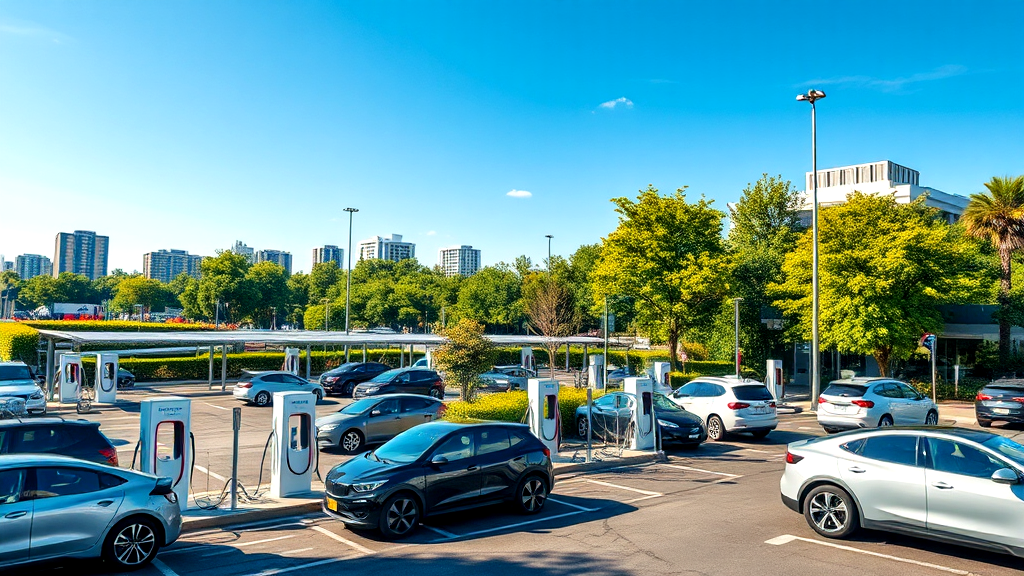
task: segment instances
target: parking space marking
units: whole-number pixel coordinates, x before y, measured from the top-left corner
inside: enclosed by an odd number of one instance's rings
[[[365,554],[374,554],[374,551],[359,544],[343,537],[329,530],[320,526],[313,526],[311,529],[327,536],[337,541],[347,545],[356,550]]]
[[[841,550],[863,554],[904,563],[933,569],[959,575],[970,576],[971,572],[967,571],[916,560],[910,559],[864,550],[844,545],[786,534],[765,541],[766,544],[779,546],[787,544],[794,541],[798,541],[821,545]]]
[[[287,573],[332,563],[339,562],[347,558],[330,558],[327,559],[295,566],[286,568],[267,570],[251,574],[250,576],[270,576],[280,574]]]
[[[625,490],[641,494],[650,497],[657,497],[664,495],[661,493],[650,491],[619,485],[602,481],[586,479],[585,481],[593,484]]]
[[[312,550],[315,548],[313,547],[309,547],[281,552],[278,554],[284,556],[289,555],[296,554]]]
[[[152,565],[165,576],[180,576],[165,564],[158,559],[152,559]]]
[[[736,478],[741,478],[742,475],[713,471],[697,468],[686,466],[670,464],[663,464],[663,466],[676,469],[698,472],[706,474],[717,475],[735,479]]]
[[[227,411],[231,411],[233,409],[226,407],[220,406],[206,402],[202,403],[206,405],[215,408]]]
[[[208,469],[197,464],[194,464],[193,467],[198,470],[211,477],[226,483],[229,479],[225,477],[213,472]]]
[[[205,557],[219,555],[232,552],[234,549],[272,542],[293,538],[297,535],[291,534],[293,535],[288,535],[249,542],[247,542],[240,544],[228,545],[231,549],[213,552],[202,556]]]
[[[456,536],[456,538],[466,538],[484,534],[502,531],[557,519],[576,515],[583,514],[585,511],[575,511],[547,517],[491,528],[476,531]],[[444,542],[454,538],[443,538],[432,541],[433,543]]]
[[[305,526],[301,521],[293,521],[281,523],[277,519],[244,524],[238,527],[220,528],[211,529],[203,531],[191,532],[183,535],[180,541],[187,541],[186,538],[194,538],[194,537],[220,533],[249,532],[261,531],[290,526]],[[268,526],[262,526],[265,524],[271,524]],[[176,549],[171,551],[178,551]]]
[[[443,536],[446,538],[451,539],[458,538],[459,535],[434,527],[423,524],[419,525],[426,529],[430,530]]]
[[[601,508],[588,508],[575,504],[567,502],[551,497],[549,497],[548,500],[556,503],[572,507],[585,512],[592,512],[597,511]]]

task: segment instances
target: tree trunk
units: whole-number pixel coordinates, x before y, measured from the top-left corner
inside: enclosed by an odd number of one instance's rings
[[[998,349],[1000,369],[1006,369],[1009,362],[1011,331],[1011,324],[1006,312],[1009,305],[1009,297],[1012,285],[1011,252],[1007,249],[1000,248],[1001,271],[1000,288],[998,299],[1001,313],[999,320],[999,345]]]
[[[670,358],[670,366],[672,371],[677,371],[679,364],[677,346],[678,348],[679,332],[674,321],[670,321],[668,331],[668,342]]]
[[[558,344],[554,344],[547,348],[549,358],[550,377],[553,381],[555,378],[555,358],[557,350]]]
[[[885,377],[889,377],[889,365],[891,353],[891,349],[886,348],[874,350],[872,354],[878,365],[880,376]]]

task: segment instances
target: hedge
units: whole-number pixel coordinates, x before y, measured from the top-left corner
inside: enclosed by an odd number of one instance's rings
[[[520,390],[478,396],[473,402],[458,401],[449,403],[444,416],[446,420],[457,421],[481,420],[525,423],[528,404],[528,392]],[[586,404],[587,389],[562,386],[559,391],[559,404],[563,438],[576,433],[575,414],[578,407]],[[605,392],[594,389],[593,398],[597,399]]]
[[[30,327],[13,322],[0,323],[0,361],[22,361],[30,365],[35,365],[37,360],[37,350],[39,342],[39,335],[38,331]]]
[[[727,362],[730,369],[726,372],[715,371],[711,373],[685,372],[687,373],[677,372],[670,372],[669,377],[669,385],[674,389],[678,388],[701,376],[713,376],[720,377],[735,374],[733,364]],[[743,368],[741,374],[744,378],[750,378],[758,380],[762,380],[761,376],[751,369]],[[709,362],[707,364],[718,364]]]
[[[23,325],[42,330],[76,331],[111,332],[148,331],[164,331],[215,330],[214,325],[202,323],[163,323],[126,321],[76,320],[31,320],[18,322]]]
[[[936,395],[938,400],[950,400],[973,401],[977,393],[985,386],[989,384],[989,380],[980,378],[967,377],[960,380],[959,385],[955,387],[953,382],[938,380],[936,384]],[[912,379],[909,383],[921,393],[931,398],[931,380],[921,381]]]

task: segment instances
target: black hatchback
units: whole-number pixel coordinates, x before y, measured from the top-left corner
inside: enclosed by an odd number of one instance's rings
[[[1018,379],[1002,379],[991,382],[977,393],[975,401],[976,418],[980,427],[989,427],[995,421],[1001,421],[1011,423],[1024,423],[1024,380]]]
[[[540,512],[554,483],[553,468],[549,450],[524,425],[503,423],[469,424],[435,422],[420,425],[400,434],[374,451],[363,454],[333,468],[326,477],[323,511],[353,528],[379,529],[385,537],[396,538],[409,535],[424,517],[508,501],[521,513],[530,514]]]
[[[352,396],[355,385],[369,380],[392,368],[384,364],[373,362],[351,362],[345,363],[322,374],[318,381],[328,394],[339,394],[343,396]]]
[[[99,423],[85,420],[66,420],[59,418],[35,418],[22,420],[14,419],[0,420],[0,454],[44,454],[68,456],[97,463],[118,466],[117,450],[99,430]]]
[[[445,387],[439,374],[435,371],[419,368],[401,368],[386,371],[363,383],[357,385],[353,390],[352,398],[360,398],[395,393],[404,393],[428,395],[434,398],[443,399],[445,394]]]

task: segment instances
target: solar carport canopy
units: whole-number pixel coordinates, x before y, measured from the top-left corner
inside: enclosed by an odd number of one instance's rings
[[[285,346],[326,345],[348,345],[352,346],[371,345],[440,345],[444,340],[441,336],[433,334],[401,334],[362,332],[346,334],[344,332],[283,330],[184,331],[124,332],[98,332],[39,330],[42,338],[72,343],[76,345],[111,344],[128,344],[140,346],[196,345],[194,346],[254,343]],[[535,335],[486,335],[496,345],[546,346],[553,341],[559,344],[594,345],[603,343],[601,338],[585,336],[573,336],[562,338],[551,338]]]

